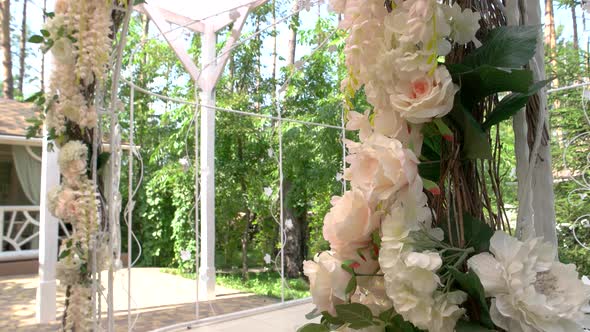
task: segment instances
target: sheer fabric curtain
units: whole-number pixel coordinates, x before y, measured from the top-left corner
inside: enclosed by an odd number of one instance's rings
[[[18,179],[25,194],[32,204],[39,205],[40,201],[41,177],[41,149],[36,147],[20,146],[16,145],[12,147],[12,152]]]

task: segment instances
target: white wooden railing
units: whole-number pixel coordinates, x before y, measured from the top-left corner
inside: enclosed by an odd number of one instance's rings
[[[0,262],[33,259],[38,258],[39,252],[39,206],[0,206]],[[60,227],[63,234],[68,234],[66,227],[60,221]]]

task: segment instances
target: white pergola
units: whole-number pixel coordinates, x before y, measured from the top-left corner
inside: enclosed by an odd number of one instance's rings
[[[195,184],[196,198],[200,196],[200,214],[195,212],[195,224],[197,231],[200,221],[200,231],[196,235],[198,249],[200,243],[200,256],[198,284],[199,299],[208,300],[215,298],[215,162],[215,87],[223,71],[231,51],[240,35],[248,13],[268,0],[194,0],[193,4],[200,3],[199,12],[186,14],[181,1],[150,0],[147,4],[138,5],[135,9],[147,15],[153,22],[175,53],[200,91],[200,101],[195,111],[195,116],[201,111],[201,124],[195,128],[196,146],[195,156],[200,162],[200,177],[196,168]],[[536,236],[545,236],[546,240],[555,242],[554,216],[549,146],[536,144],[535,149],[529,149],[526,143],[526,119],[523,111],[515,117],[514,124],[518,154],[519,201],[523,207],[519,214],[518,221],[522,228],[536,231]],[[39,252],[39,275],[40,281],[37,293],[37,318],[42,323],[54,320],[56,316],[56,294],[55,265],[57,258],[58,221],[47,211],[46,194],[49,189],[59,184],[59,173],[57,165],[57,151],[48,151],[46,137],[43,141],[43,158],[41,200]],[[539,2],[534,0],[510,0],[506,6],[510,24],[537,24],[541,22]],[[202,35],[202,53],[200,69],[178,38],[184,29]],[[232,23],[232,31],[220,53],[216,52],[217,33]],[[542,47],[539,47],[534,63],[535,77],[543,77],[542,66]],[[517,8],[519,3],[526,3],[530,8],[519,20]],[[546,114],[540,113],[540,124],[548,122]],[[531,154],[544,158],[528,158]],[[543,96],[542,105],[546,102]]]

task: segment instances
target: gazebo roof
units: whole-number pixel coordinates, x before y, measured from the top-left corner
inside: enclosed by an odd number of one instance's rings
[[[25,137],[27,133],[27,128],[31,125],[26,120],[35,116],[35,109],[34,104],[28,103],[24,103],[9,99],[0,98],[0,135],[16,136],[21,137]]]

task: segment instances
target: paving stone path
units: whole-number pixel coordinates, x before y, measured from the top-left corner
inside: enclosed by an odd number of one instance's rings
[[[132,273],[132,319],[136,319],[134,331],[142,332],[195,319],[195,306],[194,302],[196,289],[194,281],[177,276],[159,272],[158,268],[133,268]],[[38,279],[36,275],[0,277],[0,331],[14,332],[42,332],[59,330],[60,325],[59,321],[62,313],[65,299],[64,295],[65,291],[63,287],[58,287],[58,294],[57,299],[58,313],[55,321],[50,324],[38,325],[35,320],[36,300],[36,290]],[[216,290],[216,300],[200,303],[199,313],[201,318],[254,308],[278,302],[278,299],[246,293],[218,286]],[[116,331],[127,331],[127,273],[125,269],[117,273],[115,280],[115,303]]]

